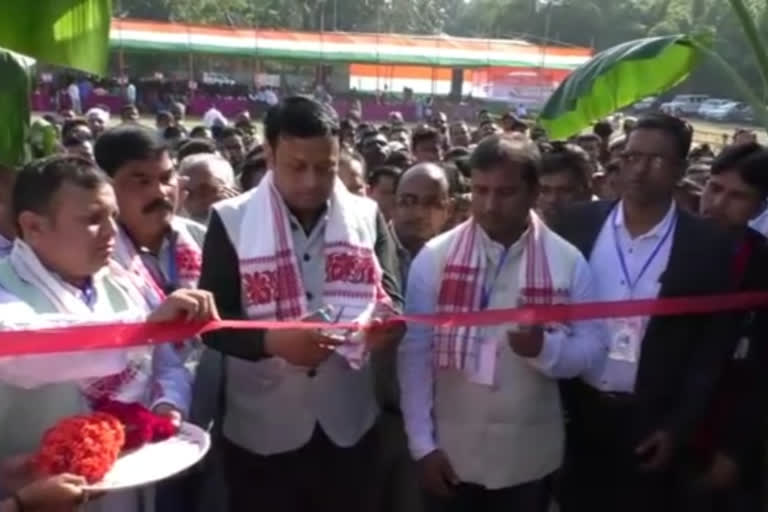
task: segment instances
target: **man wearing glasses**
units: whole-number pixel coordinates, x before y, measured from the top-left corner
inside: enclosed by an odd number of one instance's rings
[[[679,451],[706,409],[721,366],[736,331],[722,315],[713,314],[666,316],[640,316],[604,320],[610,346],[603,365],[591,368],[582,378],[565,386],[565,397],[569,421],[568,444],[561,499],[562,511],[674,510],[674,473],[680,466]],[[562,217],[558,232],[582,251],[592,267],[597,283],[597,301],[617,301],[703,295],[723,293],[728,285],[727,268],[732,249],[731,239],[709,222],[686,213],[673,200],[676,186],[683,175],[692,138],[691,126],[677,118],[656,114],[641,119],[628,138],[618,174],[623,188],[619,202],[596,202],[572,208]]]

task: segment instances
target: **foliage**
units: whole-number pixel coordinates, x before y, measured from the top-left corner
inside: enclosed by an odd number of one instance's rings
[[[510,38],[523,37],[533,41],[555,41],[566,44],[592,47],[599,51],[625,41],[644,37],[678,34],[706,34],[714,37],[716,51],[751,84],[764,83],[744,37],[744,30],[733,12],[729,1],[719,0],[115,0],[116,10],[124,16],[198,23],[315,30],[375,31],[422,34],[446,33],[457,36]],[[728,95],[733,85],[721,79],[721,69],[714,63],[705,63],[682,87],[691,91]],[[755,23],[758,35],[768,32],[768,0],[743,0],[745,6]],[[757,94],[768,97],[764,86]]]

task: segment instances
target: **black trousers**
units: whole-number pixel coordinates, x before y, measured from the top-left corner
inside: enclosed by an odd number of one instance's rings
[[[552,477],[547,477],[543,479],[511,487],[495,490],[489,490],[481,486],[473,484],[461,484],[456,489],[455,495],[451,498],[440,498],[433,496],[425,496],[426,512],[547,512],[550,505]]]
[[[669,470],[650,472],[640,469],[640,462],[635,453],[637,440],[633,434],[634,404],[631,396],[619,396],[603,394],[579,382],[577,389],[573,389],[569,398],[566,449],[566,455],[559,484],[558,500],[562,512],[629,512],[636,511],[651,512],[679,511],[679,503],[677,475],[673,464]]]
[[[256,455],[226,440],[223,443],[224,464],[229,493],[229,512],[357,512],[363,508],[371,472],[371,457],[374,452],[373,436],[370,431],[354,446],[347,448],[337,447],[325,434],[318,425],[309,442],[295,451],[267,456]]]

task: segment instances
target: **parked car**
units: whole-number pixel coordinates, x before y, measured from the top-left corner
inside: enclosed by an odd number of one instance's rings
[[[636,112],[642,112],[647,111],[653,108],[656,103],[658,99],[656,96],[650,96],[639,101],[632,106],[632,110]]]
[[[743,103],[732,101],[714,108],[709,109],[703,116],[707,119],[714,121],[724,122],[727,121],[739,121],[745,116],[746,112],[749,108],[749,106]]]
[[[660,108],[662,112],[672,115],[690,115],[697,114],[700,107],[710,97],[706,95],[691,94],[689,95],[677,95],[672,101],[662,104]]]
[[[710,118],[711,113],[716,111],[724,106],[736,103],[732,100],[728,99],[723,99],[711,98],[704,101],[700,106],[697,113],[701,117],[706,118]]]

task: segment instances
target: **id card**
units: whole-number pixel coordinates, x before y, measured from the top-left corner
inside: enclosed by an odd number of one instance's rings
[[[613,332],[609,354],[609,358],[616,361],[621,361],[636,364],[639,358],[640,340],[642,329],[642,324],[640,320],[622,319],[616,322],[616,327]]]

